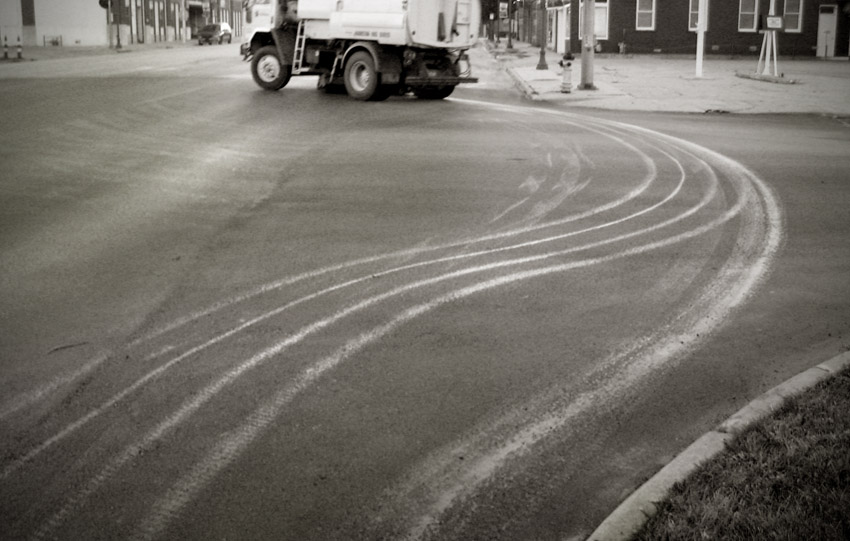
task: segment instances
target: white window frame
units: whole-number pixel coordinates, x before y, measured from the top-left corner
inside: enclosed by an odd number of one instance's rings
[[[596,40],[609,40],[609,34],[610,19],[609,14],[609,0],[596,0],[595,4],[596,8],[595,21],[596,29],[600,29],[600,14],[604,12],[604,32],[596,33]],[[584,11],[585,1],[580,1],[579,18],[579,39],[582,40],[584,38],[583,34],[584,24]]]
[[[635,25],[637,31],[654,31],[656,24],[656,0],[636,0],[636,21]],[[651,14],[651,24],[648,26],[641,26],[640,19],[641,14],[647,15],[647,13]],[[650,3],[650,9],[641,9],[641,3],[642,1]]]
[[[738,23],[738,32],[745,33],[754,33],[758,31],[759,23],[759,0],[739,0]],[[752,17],[752,22],[751,26],[742,26],[742,20],[743,16]],[[753,4],[753,11],[743,11],[744,6],[743,5],[745,1],[751,1]]]
[[[689,0],[689,10],[688,29],[692,32],[697,32],[698,17],[699,9],[699,0]],[[706,0],[706,19],[705,30],[709,31],[710,11],[710,0]]]
[[[798,11],[792,12],[797,18],[797,27],[789,27],[787,17],[789,13],[788,8],[788,0],[785,0],[783,8],[783,13],[785,17],[785,25],[784,32],[789,33],[801,33],[803,25],[804,0],[798,0]]]

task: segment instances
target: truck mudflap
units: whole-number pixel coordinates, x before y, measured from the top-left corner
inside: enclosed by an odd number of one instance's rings
[[[428,76],[409,76],[404,79],[405,84],[412,87],[423,86],[452,86],[462,84],[477,83],[479,78],[471,77],[441,76],[432,77]]]

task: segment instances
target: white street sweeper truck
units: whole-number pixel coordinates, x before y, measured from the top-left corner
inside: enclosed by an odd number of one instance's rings
[[[318,86],[329,91],[344,90],[354,99],[375,101],[410,92],[423,99],[441,99],[449,96],[458,84],[474,82],[466,52],[477,40],[481,11],[479,0],[247,0],[244,4],[246,30],[241,52],[251,63],[252,77],[261,88],[274,91],[282,89],[294,75],[318,75]]]

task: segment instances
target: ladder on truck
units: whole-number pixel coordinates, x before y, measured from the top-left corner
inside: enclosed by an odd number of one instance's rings
[[[293,76],[301,73],[302,69],[303,60],[305,52],[305,43],[306,39],[305,32],[305,22],[303,19],[298,22],[295,44],[292,72]]]

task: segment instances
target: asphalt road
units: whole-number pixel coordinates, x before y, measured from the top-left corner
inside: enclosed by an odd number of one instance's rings
[[[313,78],[295,79],[280,93],[256,89],[234,46],[142,52],[1,66],[0,198],[0,432],[0,514],[4,538],[65,539],[570,539],[585,536],[634,487],[700,434],[750,399],[789,376],[850,347],[849,131],[840,120],[824,117],[583,114],[523,102],[486,54],[475,56],[480,83],[439,102],[400,98],[369,104],[318,92]]]

